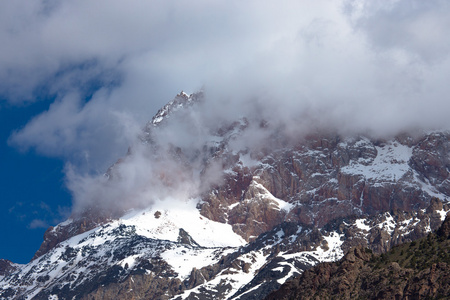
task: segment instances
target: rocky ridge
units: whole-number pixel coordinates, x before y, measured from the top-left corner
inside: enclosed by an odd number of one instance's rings
[[[401,243],[415,240],[438,228],[448,212],[450,134],[446,132],[432,132],[414,136],[403,135],[384,140],[363,137],[343,137],[330,133],[315,133],[290,142],[270,134],[270,125],[260,120],[242,118],[210,129],[202,147],[194,149],[174,143],[162,147],[157,141],[158,132],[180,118],[189,125],[189,112],[204,102],[202,93],[190,95],[181,92],[176,98],[158,112],[145,128],[140,138],[142,143],[158,161],[165,156],[176,162],[184,177],[197,174],[202,184],[196,195],[173,202],[163,202],[141,210],[129,211],[126,216],[105,212],[98,214],[96,208],[88,209],[46,232],[43,244],[31,262],[8,273],[0,282],[0,299],[47,299],[52,296],[61,299],[110,299],[118,295],[125,299],[259,299],[276,289],[287,280],[320,262],[338,260],[350,249],[358,245],[370,248],[375,253],[382,253]],[[236,146],[245,135],[256,127],[275,140],[253,148]],[[170,189],[180,177],[170,178],[170,174],[158,173],[157,177]],[[106,174],[111,181],[121,177],[114,165]],[[220,170],[220,180],[209,181],[211,170]],[[173,207],[186,207],[179,212]],[[219,240],[213,236],[219,232]]]
[[[34,261],[5,277],[2,282],[0,296],[6,299],[46,299],[56,296],[61,299],[111,299],[115,297],[126,299],[249,299],[262,298],[270,292],[277,289],[287,280],[321,262],[340,260],[347,249],[351,249],[355,244],[367,247],[378,253],[390,245],[397,245],[400,236],[405,240],[412,240],[427,234],[431,228],[431,219],[442,217],[444,212],[449,209],[448,205],[437,211],[426,210],[411,214],[386,214],[371,218],[352,218],[342,219],[320,229],[310,225],[286,222],[280,224],[248,244],[232,231],[232,226],[209,221],[198,213],[189,215],[187,209],[192,208],[194,203],[185,203],[186,207],[177,212],[162,209],[164,202],[162,206],[149,210],[131,213],[125,217],[68,239]],[[188,215],[185,221],[179,219],[180,214]],[[198,219],[198,224],[189,224]],[[156,219],[157,211],[162,214]]]
[[[6,276],[16,271],[21,266],[18,264],[16,264],[8,260],[2,259],[0,259],[0,280],[2,279]]]
[[[436,233],[429,233],[427,237],[392,248],[389,252],[376,256],[369,249],[359,246],[349,251],[339,262],[331,263],[324,263],[304,272],[301,276],[284,284],[279,290],[270,294],[266,299],[275,299],[279,300],[288,299],[362,299],[446,299],[450,293],[450,237],[449,233],[450,217],[447,217],[444,223]]]

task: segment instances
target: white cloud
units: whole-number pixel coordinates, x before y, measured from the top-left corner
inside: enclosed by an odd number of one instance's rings
[[[346,3],[349,14],[356,29],[363,30],[367,35],[371,44],[376,50],[397,52],[397,55],[406,57],[412,60],[422,60],[432,63],[437,63],[448,58],[450,47],[450,37],[445,32],[450,25],[450,5],[448,1],[436,0],[427,1],[411,0],[379,1],[381,0],[369,1],[351,0]]]
[[[274,124],[283,125],[294,135],[314,127],[332,127],[343,133],[363,131],[375,134],[391,134],[410,129],[450,127],[447,77],[450,70],[450,36],[446,34],[450,18],[450,4],[442,0],[418,1],[401,0],[383,1],[362,0],[274,1],[212,1],[202,0],[180,1],[46,1],[19,0],[0,3],[0,97],[13,104],[39,100],[42,93],[54,94],[56,100],[49,108],[12,135],[9,143],[23,149],[32,148],[43,154],[60,157],[71,163],[78,172],[100,173],[125,152],[142,125],[164,104],[181,90],[192,92],[204,87],[207,100],[204,110],[196,117],[201,125],[249,114],[259,114]],[[186,145],[202,137],[201,131],[183,132]],[[86,101],[93,88],[97,92]],[[174,140],[182,135],[172,132]],[[173,130],[181,129],[174,123]]]
[[[78,165],[82,171],[92,171],[103,172],[110,165],[127,152],[124,145],[133,143],[140,131],[140,127],[127,112],[118,111],[116,107],[110,107],[103,91],[98,91],[90,102],[84,105],[78,94],[69,94],[54,102],[47,111],[42,113],[30,121],[25,128],[13,133],[9,141],[10,144],[26,150],[33,148],[41,154],[65,158],[72,163]]]
[[[47,228],[49,227],[48,223],[43,220],[39,219],[33,219],[30,223],[28,227],[31,229],[43,228]]]

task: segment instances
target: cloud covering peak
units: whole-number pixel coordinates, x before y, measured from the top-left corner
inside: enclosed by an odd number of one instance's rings
[[[11,135],[9,144],[25,150],[34,149],[44,155],[60,157],[72,165],[76,174],[98,174],[105,170],[133,144],[143,125],[169,100],[182,89],[192,92],[204,88],[206,103],[198,124],[210,124],[209,120],[234,120],[245,115],[256,114],[297,134],[310,128],[332,128],[342,133],[364,132],[377,135],[391,135],[402,131],[450,127],[447,113],[450,109],[448,77],[450,70],[450,36],[446,34],[450,21],[450,4],[446,1],[393,0],[389,1],[358,0],[278,1],[209,1],[203,0],[181,1],[45,1],[19,0],[0,4],[0,38],[3,46],[0,55],[0,101],[14,106],[51,98],[55,101],[45,110]]]

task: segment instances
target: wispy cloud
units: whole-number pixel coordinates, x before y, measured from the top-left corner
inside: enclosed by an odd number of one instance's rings
[[[28,227],[31,229],[46,228],[50,227],[49,226],[49,225],[46,221],[39,219],[33,219],[30,223]]]

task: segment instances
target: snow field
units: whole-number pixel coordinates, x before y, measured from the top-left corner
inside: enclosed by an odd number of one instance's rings
[[[204,247],[238,247],[246,244],[245,240],[234,232],[231,225],[217,222],[210,220],[202,216],[196,206],[199,199],[190,199],[185,201],[169,199],[171,200],[159,201],[155,202],[151,209],[129,213],[120,220],[121,223],[128,226],[135,226],[137,234],[150,238],[155,239],[167,240],[176,242],[178,238],[180,228],[184,229],[198,244]],[[161,214],[158,218],[154,215],[158,212]]]
[[[376,146],[377,155],[373,160],[361,159],[357,161],[351,161],[348,166],[341,168],[341,172],[349,174],[362,175],[369,180],[375,180],[397,181],[410,170],[408,162],[412,155],[412,148],[395,142],[390,142],[382,147]]]

